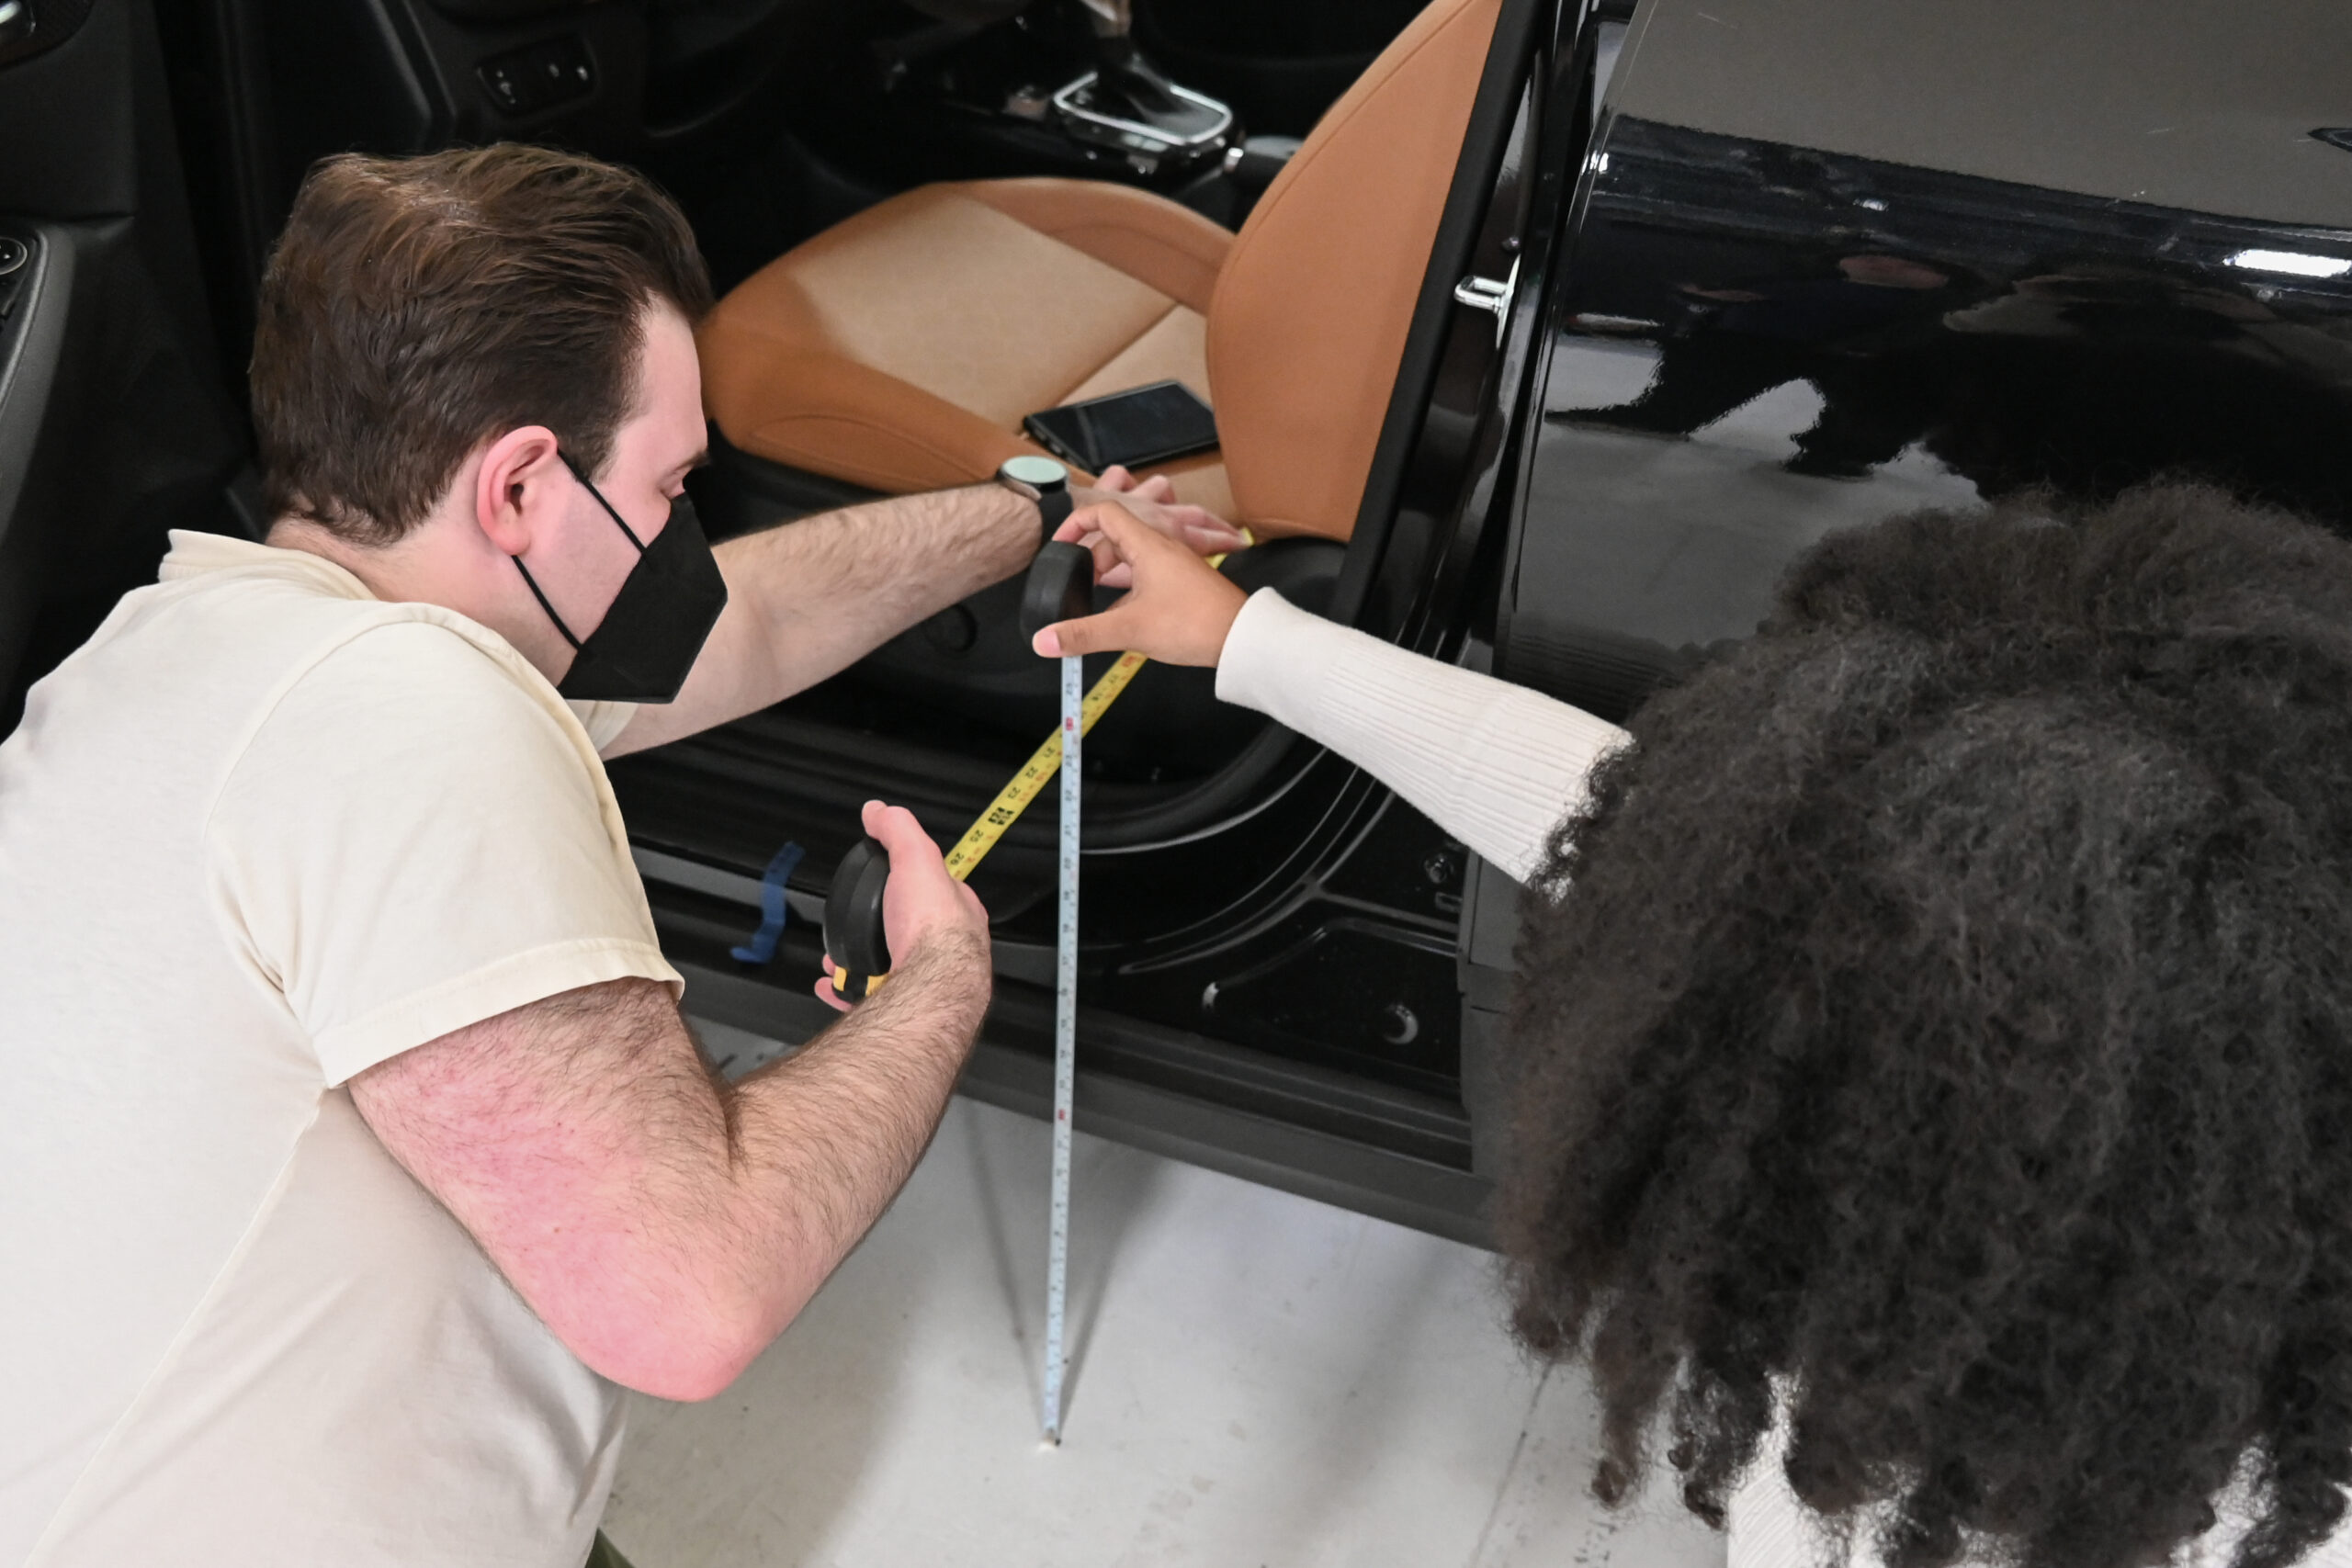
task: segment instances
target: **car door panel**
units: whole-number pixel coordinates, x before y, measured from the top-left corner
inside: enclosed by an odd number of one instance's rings
[[[18,220],[0,227],[0,243],[11,246],[0,265],[14,262],[14,271],[0,279],[0,671],[13,671],[29,640],[39,594],[40,564],[33,547],[39,533],[25,502],[28,483],[45,428],[55,411],[74,286],[75,252],[53,226]]]
[[[47,48],[0,65],[0,230],[26,239],[32,251],[0,335],[6,367],[0,392],[0,733],[14,726],[26,685],[81,642],[123,591],[151,580],[169,527],[232,527],[222,488],[246,449],[207,318],[153,17],[144,0],[96,0],[78,25]]]

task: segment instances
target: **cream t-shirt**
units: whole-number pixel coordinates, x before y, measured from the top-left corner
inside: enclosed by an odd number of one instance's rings
[[[683,985],[662,955],[598,752],[628,719],[626,705],[569,705],[498,636],[448,610],[374,601],[356,578],[316,556],[176,533],[159,584],[129,594],[87,645],[32,690],[21,727],[0,748],[0,1565],[578,1568],[603,1508],[621,1434],[616,1389],[587,1370],[539,1321],[458,1223],[384,1152],[341,1086],[358,1071],[455,1029],[571,987],[634,976]]]

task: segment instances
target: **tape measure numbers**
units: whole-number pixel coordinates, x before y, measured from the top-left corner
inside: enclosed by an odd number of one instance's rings
[[[1068,655],[1061,660],[1063,721],[1058,739],[1068,750],[1068,765],[1061,768],[1060,813],[1057,839],[1057,897],[1054,1088],[1050,1191],[1047,1315],[1042,1402],[1044,1436],[1048,1443],[1059,1445],[1062,1426],[1068,1247],[1069,1231],[1077,990],[1081,753],[1083,736],[1101,708],[1086,712],[1093,694],[1081,701],[1082,660]],[[1103,707],[1133,674],[1131,669],[1103,698]],[[1117,670],[1116,666],[1096,685],[1099,692]],[[1134,660],[1139,669],[1142,658],[1130,652],[1121,660]]]
[[[947,871],[958,880],[965,880],[1061,769],[1063,731],[1059,727],[1037,749],[944,857]],[[1142,653],[1128,652],[1122,655],[1087,691],[1080,705],[1079,734],[1086,734],[1148,660]]]

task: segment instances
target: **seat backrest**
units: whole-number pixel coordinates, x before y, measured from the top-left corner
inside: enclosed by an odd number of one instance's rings
[[[1254,210],[1228,253],[1211,303],[1207,338],[1208,373],[1237,517],[1267,534],[1310,534],[1344,540],[1351,532],[1500,7],[1498,0],[1433,0],[1326,114]]]

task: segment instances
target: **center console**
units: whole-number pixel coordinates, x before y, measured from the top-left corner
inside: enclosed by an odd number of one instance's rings
[[[1095,67],[1054,93],[1051,102],[1061,129],[1076,141],[1113,151],[1147,174],[1170,164],[1180,167],[1222,154],[1235,139],[1237,121],[1231,109],[1217,100],[1171,83],[1134,44],[1131,0],[1082,0],[1094,42]]]
[[[1135,43],[1131,0],[1038,0],[1012,16],[989,18],[955,0],[931,0],[922,6],[935,23],[870,45],[879,69],[880,97],[859,105],[853,83],[834,84],[840,123],[857,141],[836,153],[854,160],[886,159],[881,176],[899,180],[1055,175],[1115,179],[1172,193],[1221,177],[1226,162],[1243,146],[1244,130],[1233,109],[1216,98],[1172,81]]]

